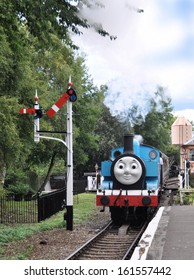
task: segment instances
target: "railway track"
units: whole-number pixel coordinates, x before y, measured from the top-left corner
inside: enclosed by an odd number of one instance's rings
[[[111,222],[110,222],[95,236],[87,242],[81,247],[65,259],[70,260],[107,260],[119,260],[130,259],[131,256],[140,239],[148,224],[148,220],[140,227],[133,227],[129,225],[125,224],[120,227],[116,226]],[[171,178],[166,181],[166,186],[164,192],[160,201],[159,206],[172,205],[173,203],[173,198],[177,191],[178,185],[178,178]],[[156,212],[154,212],[150,215],[155,215]]]
[[[104,260],[109,259],[116,260],[120,260],[129,259],[132,254],[134,249],[142,235],[147,225],[147,222],[139,228],[132,228],[128,225],[123,225],[120,227],[115,226],[112,222],[109,222],[103,230],[102,230],[95,236],[87,242],[80,248],[73,253],[65,259],[70,260],[95,260],[99,259]]]

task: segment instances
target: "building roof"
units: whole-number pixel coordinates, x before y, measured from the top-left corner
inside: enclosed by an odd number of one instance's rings
[[[183,147],[184,146],[194,145],[194,137],[185,143],[184,143]]]
[[[184,125],[188,126],[192,126],[190,122],[183,116],[179,116],[172,125],[173,126],[184,126]]]

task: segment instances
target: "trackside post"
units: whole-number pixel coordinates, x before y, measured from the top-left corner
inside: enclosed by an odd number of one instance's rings
[[[19,114],[34,114],[34,142],[37,143],[42,139],[52,140],[61,142],[66,146],[67,150],[67,181],[66,200],[66,204],[65,206],[67,211],[63,218],[66,220],[66,230],[73,230],[73,153],[72,120],[72,102],[75,102],[77,100],[77,96],[76,92],[72,88],[71,77],[69,77],[68,90],[63,95],[46,113],[51,119],[66,102],[67,104],[67,126],[66,139],[65,141],[59,138],[47,136],[42,134],[48,133],[52,134],[61,133],[65,132],[45,131],[40,131],[40,125],[39,120],[42,116],[44,111],[39,105],[38,101],[37,90],[34,99],[35,101],[34,108],[24,109],[20,109]]]

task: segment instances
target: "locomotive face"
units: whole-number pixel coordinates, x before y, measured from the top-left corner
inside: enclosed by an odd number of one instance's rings
[[[120,184],[128,185],[136,183],[140,178],[142,174],[142,166],[140,162],[135,158],[131,156],[125,156],[121,158],[115,163],[114,170],[114,175],[118,182],[122,183]]]

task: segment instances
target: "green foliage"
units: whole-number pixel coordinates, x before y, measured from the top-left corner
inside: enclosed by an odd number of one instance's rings
[[[103,160],[108,159],[110,154],[110,150],[115,147],[123,145],[123,141],[124,129],[123,123],[120,122],[117,117],[112,116],[109,109],[105,106],[103,106],[103,109],[101,114],[98,120],[98,122],[96,126],[96,131],[99,136],[99,139],[98,143],[99,145],[99,149],[98,153],[94,155],[94,162],[99,162]]]
[[[6,189],[0,189],[0,198],[3,197],[7,196],[9,193]]]
[[[42,1],[29,1],[17,0],[19,1],[14,1],[15,3],[14,7],[16,12],[17,13],[22,24],[25,24],[31,34],[36,37],[44,43],[49,43],[50,37],[53,33],[57,35],[61,39],[67,40],[67,36],[68,28],[71,28],[73,32],[80,34],[76,26],[88,27],[84,20],[80,19],[77,13],[77,8],[72,6],[65,1],[58,0]]]
[[[0,131],[3,133],[0,133],[0,153],[1,157],[7,165],[11,162],[14,157],[16,161],[18,157],[22,146],[17,128],[17,122],[16,111],[17,109],[16,104],[16,100],[17,99],[4,96],[0,96],[1,109],[0,114]]]
[[[7,187],[7,191],[11,194],[14,194],[25,195],[29,193],[30,189],[29,185],[24,184],[20,183],[16,185],[10,185]]]
[[[98,137],[94,130],[96,121],[101,109],[100,93],[98,89],[94,87],[88,76],[84,63],[84,59],[80,57],[76,57],[72,50],[64,42],[69,41],[67,31],[69,26],[77,24],[82,26],[82,21],[79,21],[75,8],[64,1],[51,1],[44,3],[29,1],[11,1],[7,6],[7,1],[2,0],[0,15],[2,22],[2,26],[0,30],[0,72],[2,78],[0,84],[1,111],[0,113],[1,121],[0,125],[1,131],[5,131],[0,136],[0,152],[2,164],[2,168],[6,167],[6,179],[11,184],[16,184],[19,180],[28,181],[20,177],[20,173],[23,173],[24,177],[31,171],[43,176],[47,172],[46,168],[53,154],[57,152],[57,158],[56,163],[63,159],[64,165],[60,168],[65,171],[66,150],[63,145],[52,141],[41,141],[37,146],[33,141],[33,116],[29,115],[19,116],[18,112],[19,108],[28,108],[33,106],[33,99],[36,88],[37,89],[41,106],[47,111],[66,90],[69,75],[71,75],[78,94],[78,102],[74,106],[73,110],[75,111],[74,126],[75,160],[76,166],[84,166],[87,162],[90,156],[90,151],[98,148],[97,141]],[[52,120],[44,117],[41,120],[41,130],[66,130],[65,106]],[[11,173],[15,173],[15,179],[9,180]],[[88,152],[86,148],[86,140],[90,148]],[[60,24],[57,19],[57,14],[62,20]],[[68,21],[67,27],[63,22]],[[62,42],[61,38],[65,38]]]
[[[182,193],[182,204],[185,205],[194,205],[194,193],[184,192],[186,193]],[[180,189],[179,192],[177,194],[176,198],[175,203],[180,205],[181,201],[180,200]],[[190,190],[190,187],[189,188]]]
[[[169,157],[174,158],[175,163],[176,162],[180,162],[180,150],[179,146],[171,145],[173,144],[168,144],[165,149],[165,151],[168,156]]]
[[[108,36],[112,39],[115,39],[117,37],[112,36],[105,30],[103,28],[101,24],[95,23],[92,21],[91,23],[80,14],[80,11],[88,6],[89,8],[96,7],[96,1],[85,1],[79,0],[79,4],[77,7],[70,4],[70,2],[65,0],[34,1],[26,0],[19,0],[15,1],[11,0],[13,8],[18,16],[20,23],[26,27],[29,33],[38,38],[42,45],[49,44],[52,40],[52,34],[56,35],[60,40],[62,40],[73,48],[77,48],[72,42],[68,34],[72,32],[79,35],[82,33],[81,28],[92,28],[102,36]],[[102,5],[98,5],[99,9]]]
[[[6,37],[6,34],[3,33],[3,30],[1,26],[0,29],[0,77],[1,75],[0,84],[0,88],[6,90],[9,82],[9,78],[13,73],[13,54]]]
[[[165,94],[165,89],[159,86],[154,94],[154,97],[149,100],[149,105],[150,109],[145,118],[141,117],[141,122],[137,123],[134,119],[134,130],[136,134],[141,134],[144,139],[144,143],[154,146],[158,148],[163,152],[166,153],[168,149],[171,144],[171,126],[174,120],[172,113],[171,99]]]

